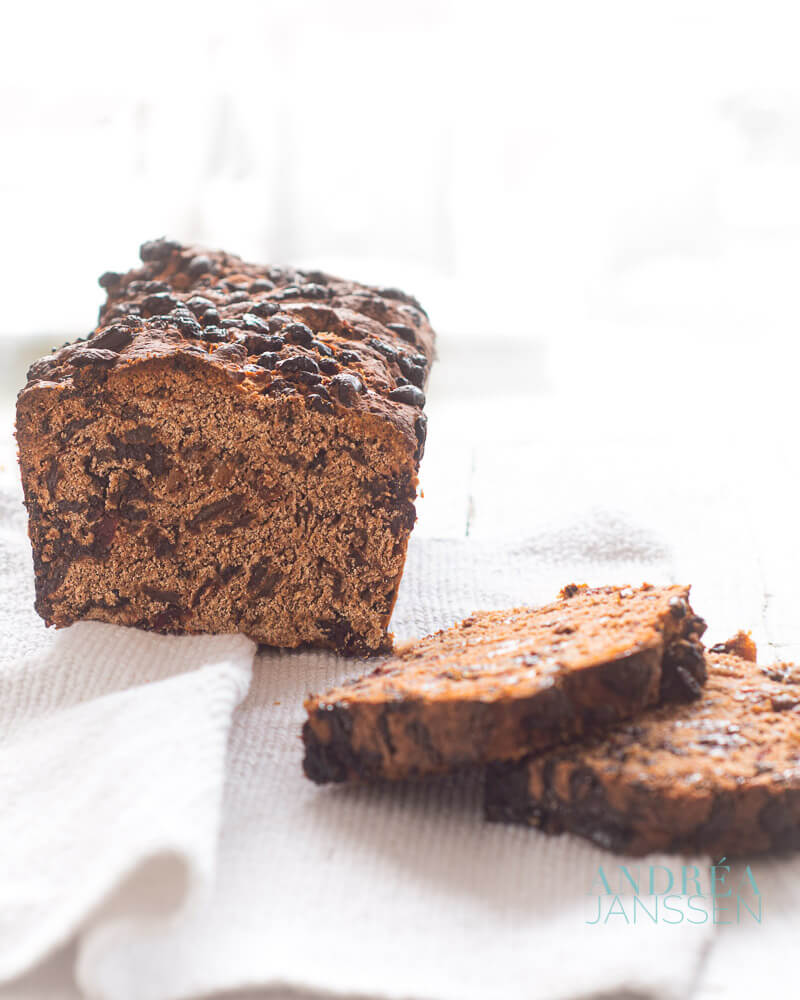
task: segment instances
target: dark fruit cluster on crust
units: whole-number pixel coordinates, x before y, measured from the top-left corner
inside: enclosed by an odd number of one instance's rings
[[[306,776],[319,783],[381,778],[398,779],[443,772],[488,761],[512,759],[568,741],[665,700],[689,701],[700,696],[706,673],[701,637],[706,626],[688,604],[688,586],[634,588],[570,586],[558,601],[544,607],[477,612],[456,626],[413,643],[365,677],[306,701],[308,716],[303,732]]]
[[[636,856],[655,851],[709,852],[730,855],[800,848],[800,668],[786,664],[768,667],[756,665],[753,641],[741,634],[708,653],[708,680],[701,698],[691,703],[658,708],[571,747],[560,748],[522,761],[492,765],[487,772],[485,803],[487,819],[527,823],[552,834],[567,831],[580,835],[607,849]]]
[[[388,625],[414,520],[417,473],[425,442],[424,390],[433,354],[434,335],[420,303],[396,289],[361,285],[318,272],[256,266],[232,255],[160,239],[141,246],[142,266],[125,274],[108,272],[99,279],[107,294],[95,332],[33,363],[17,405],[17,435],[36,574],[36,608],[48,624],[65,625],[85,617],[171,632],[242,631],[262,642],[289,647],[309,643],[359,653],[389,648]]]

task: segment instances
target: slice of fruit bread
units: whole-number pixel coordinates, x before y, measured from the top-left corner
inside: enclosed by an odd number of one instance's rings
[[[708,679],[701,698],[689,704],[664,706],[644,713],[598,736],[521,761],[493,765],[488,769],[485,793],[485,813],[490,820],[523,822],[553,834],[568,830],[605,848],[634,856],[656,851],[707,852],[717,856],[800,848],[800,667],[784,664],[767,667],[757,665],[753,641],[742,634],[709,650]]]
[[[303,728],[306,776],[319,783],[382,778],[399,779],[455,770],[470,764],[516,758],[575,739],[599,726],[607,726],[663,701],[684,701],[698,698],[707,674],[701,637],[706,625],[690,608],[688,586],[644,586],[638,588],[567,586],[557,601],[542,607],[477,612],[453,627],[411,643],[365,677],[306,700],[308,719]]]

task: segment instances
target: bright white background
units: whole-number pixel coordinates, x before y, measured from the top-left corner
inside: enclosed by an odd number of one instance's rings
[[[628,324],[690,322],[721,342],[737,332],[798,322],[796,279],[800,250],[800,82],[796,4],[762,2],[505,2],[322,0],[169,3],[7,3],[0,46],[0,267],[4,288],[0,335],[70,336],[90,329],[99,294],[94,278],[105,269],[131,266],[140,241],[162,233],[220,245],[256,259],[330,266],[355,277],[407,284],[428,303],[445,334],[563,338],[600,321]]]

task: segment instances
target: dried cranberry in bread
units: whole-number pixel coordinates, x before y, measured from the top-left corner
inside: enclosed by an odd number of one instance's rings
[[[108,295],[95,333],[34,363],[17,405],[17,436],[36,578],[36,609],[48,624],[67,625],[78,619],[92,619],[169,632],[244,632],[260,642],[289,647],[310,643],[353,653],[389,649],[387,630],[414,521],[417,472],[425,439],[424,388],[435,338],[420,304],[395,289],[367,287],[320,273],[256,266],[229,254],[160,240],[141,246],[143,266],[126,274],[106,273],[100,280]]]
[[[487,819],[526,823],[550,833],[572,832],[610,850],[638,856],[653,851],[709,852],[717,857],[800,847],[800,667],[782,664],[771,667],[757,666],[752,640],[742,634],[708,654],[708,680],[700,699],[689,704],[667,706],[652,710],[593,739],[513,763],[495,764],[488,769],[485,799]]]
[[[706,675],[701,637],[705,626],[688,605],[689,587],[592,588],[573,586],[564,589],[559,600],[544,607],[478,612],[454,627],[418,641],[362,679],[306,701],[308,720],[304,725],[305,775],[318,782],[381,778],[395,779],[447,771],[478,762],[513,758],[575,738],[591,727],[613,723],[662,700],[698,698]]]

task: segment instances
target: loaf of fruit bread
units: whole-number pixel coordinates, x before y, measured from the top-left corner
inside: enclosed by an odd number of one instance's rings
[[[701,698],[689,704],[660,707],[622,724],[603,735],[518,762],[492,765],[488,770],[485,793],[486,816],[491,820],[523,822],[552,834],[568,830],[610,850],[636,856],[655,851],[708,852],[717,856],[800,848],[800,667],[782,664],[772,667],[757,666],[753,644],[741,635],[728,644],[712,648],[708,655],[708,680]]]
[[[49,625],[65,626],[79,619],[92,619],[166,632],[243,632],[260,642],[287,647],[314,644],[354,654],[390,649],[388,627],[414,522],[417,473],[426,435],[424,386],[433,354],[434,335],[421,305],[396,289],[364,286],[316,272],[255,266],[232,255],[160,239],[141,246],[142,266],[125,274],[105,273],[99,281],[108,293],[95,331],[85,340],[67,345],[33,364],[17,405],[17,440],[36,576],[36,609]]]
[[[478,612],[453,627],[413,643],[364,678],[306,700],[308,717],[303,730],[306,775],[317,783],[379,778],[398,779],[446,771],[486,761],[511,759],[576,738],[589,729],[618,721],[660,701],[698,698],[705,678],[704,652],[700,639],[706,626],[689,607],[689,587],[590,588],[572,585],[564,589],[559,600],[544,607]]]

